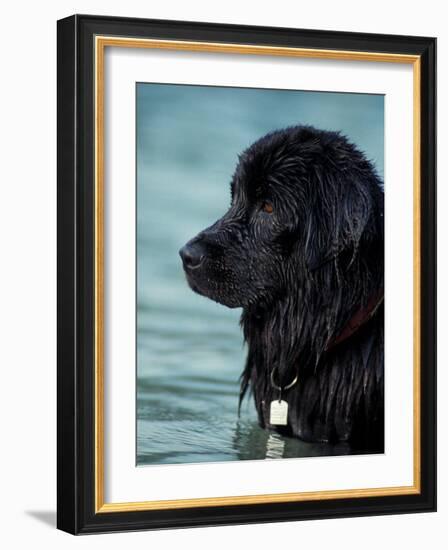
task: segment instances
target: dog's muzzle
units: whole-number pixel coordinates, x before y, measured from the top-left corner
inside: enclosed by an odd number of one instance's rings
[[[199,268],[203,262],[205,255],[205,250],[199,241],[194,242],[190,241],[179,250],[179,254],[182,260],[183,264],[185,270],[189,271],[194,270]]]

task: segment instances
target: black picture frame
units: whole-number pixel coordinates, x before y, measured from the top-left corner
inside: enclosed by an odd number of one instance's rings
[[[58,158],[58,336],[58,416],[57,527],[74,534],[150,529],[283,521],[436,511],[436,171],[436,42],[435,38],[201,23],[75,15],[58,21]],[[420,324],[421,345],[420,396],[420,492],[416,494],[359,497],[334,499],[169,509],[98,512],[95,508],[95,343],[94,339],[95,307],[95,193],[94,40],[97,35],[267,46],[411,55],[420,57],[420,131],[421,301]]]

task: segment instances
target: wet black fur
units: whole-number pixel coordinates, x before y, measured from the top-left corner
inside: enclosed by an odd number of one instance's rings
[[[384,431],[383,346],[383,306],[378,308],[372,318],[347,340],[326,351],[328,343],[339,334],[352,315],[383,287],[384,250],[383,201],[382,184],[372,165],[361,152],[340,133],[323,131],[307,126],[297,126],[273,132],[261,138],[241,154],[232,182],[232,202],[229,210],[222,218],[187,243],[186,247],[200,255],[200,264],[192,269],[185,267],[188,282],[193,290],[224,305],[243,308],[241,322],[248,347],[246,366],[242,375],[241,400],[249,387],[253,394],[261,425],[309,441],[349,441],[353,446],[368,452],[382,452]],[[271,400],[278,398],[278,392],[271,386],[270,373],[276,366],[278,383],[286,385],[299,375],[299,382],[283,396],[289,403],[288,427],[269,426],[269,408]],[[272,205],[272,213],[266,212],[265,203]]]

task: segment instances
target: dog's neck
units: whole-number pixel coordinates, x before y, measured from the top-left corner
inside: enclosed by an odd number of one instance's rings
[[[344,322],[334,330],[327,329],[332,325],[332,319],[326,319],[325,315],[318,316],[312,311],[297,312],[291,300],[280,301],[270,309],[245,311],[241,320],[248,349],[246,366],[241,378],[240,404],[249,385],[253,393],[261,425],[265,427],[269,424],[269,409],[271,401],[279,399],[279,392],[272,382],[272,373],[275,368],[275,385],[285,387],[297,376],[299,381],[289,391],[283,392],[282,397],[287,400],[290,410],[294,410],[284,430],[307,440],[327,441],[332,439],[345,440],[358,429],[349,418],[358,418],[355,409],[360,406],[366,406],[371,413],[372,422],[381,414],[383,358],[382,338],[383,330],[383,312],[382,299],[378,297],[372,300],[366,299],[360,307],[364,321],[344,339],[328,347],[332,340],[330,335],[344,334]],[[346,394],[340,388],[345,386],[340,381],[347,378],[351,380],[354,390]],[[317,419],[333,418],[322,425]],[[339,394],[338,400],[329,398],[329,396]],[[354,317],[348,314],[349,321]],[[315,321],[321,318],[325,321]]]
[[[376,312],[383,302],[384,298],[384,289],[382,288],[372,294],[365,305],[361,305],[350,318],[341,330],[339,334],[334,335],[326,345],[325,351],[329,351],[348,339],[358,331],[366,323],[374,316]]]
[[[259,308],[244,311],[241,320],[252,364],[260,373],[266,370],[271,371],[276,368],[280,379],[291,377],[297,369],[307,368],[316,364],[320,355],[319,350],[325,349],[325,327],[319,325],[311,312],[297,310],[297,301],[289,298],[277,301],[268,308]]]
[[[275,301],[268,307],[251,308],[243,311],[241,322],[248,347],[248,355],[246,368],[242,376],[242,396],[255,375],[264,392],[269,390],[271,373],[275,369],[280,385],[285,385],[297,375],[301,378],[305,372],[315,372],[318,368],[321,357],[350,338],[373,317],[380,306],[383,298],[383,290],[376,288],[367,295],[360,295],[357,302],[351,295],[347,309],[335,307],[335,303],[341,305],[346,297],[333,293],[331,303],[324,304],[321,294],[310,299],[303,290],[299,296],[286,296]]]

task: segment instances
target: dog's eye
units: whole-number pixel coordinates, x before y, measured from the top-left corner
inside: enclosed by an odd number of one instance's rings
[[[266,201],[262,203],[262,210],[267,213],[270,214],[274,213],[273,212],[273,205]]]

